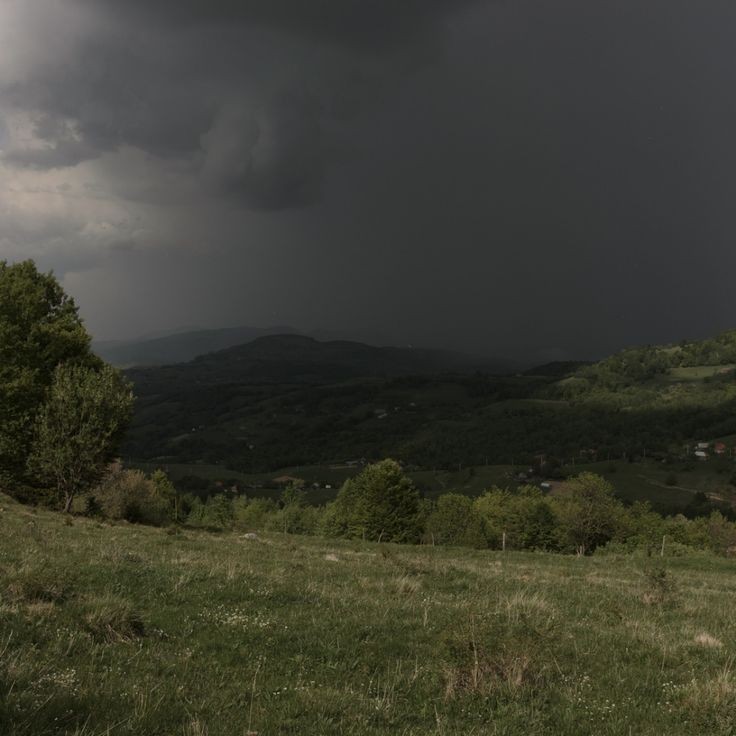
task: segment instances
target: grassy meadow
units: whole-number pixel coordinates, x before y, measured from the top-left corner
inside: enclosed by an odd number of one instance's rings
[[[270,534],[247,539],[243,530],[217,534],[100,523],[26,508],[0,495],[0,733],[7,736],[155,734],[189,736],[231,736],[291,734],[524,734],[684,734],[732,735],[736,730],[736,627],[733,616],[736,575],[733,561],[702,555],[679,559],[595,555],[589,558],[374,544]]]

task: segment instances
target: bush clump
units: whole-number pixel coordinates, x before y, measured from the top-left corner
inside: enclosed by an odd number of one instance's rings
[[[170,501],[160,493],[156,483],[139,470],[124,470],[119,466],[115,466],[104,480],[95,490],[88,502],[89,507],[100,509],[105,517],[115,520],[123,520],[133,523],[141,523],[159,526],[166,524],[171,520]]]

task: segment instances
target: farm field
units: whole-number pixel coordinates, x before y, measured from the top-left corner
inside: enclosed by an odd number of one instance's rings
[[[107,524],[28,509],[0,496],[0,732],[8,736],[163,734],[230,736],[234,734],[580,734],[731,734],[736,713],[736,674],[732,668],[736,634],[731,617],[736,581],[733,561],[702,555],[687,558],[577,557],[387,545],[265,534],[249,540],[241,531],[215,534]]]

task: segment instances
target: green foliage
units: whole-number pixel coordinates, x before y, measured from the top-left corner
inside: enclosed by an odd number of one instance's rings
[[[133,398],[128,384],[115,369],[106,366],[96,369],[80,365],[67,364],[56,366],[47,399],[37,413],[28,465],[29,474],[41,485],[49,485],[54,488],[66,511],[70,510],[74,496],[91,488],[101,477],[114,456],[132,409]]]
[[[67,296],[52,274],[40,274],[31,260],[12,265],[0,260],[0,480],[10,487],[17,486],[23,482],[37,415],[53,382],[57,366],[68,363],[99,367],[100,361],[90,353],[90,338],[83,325],[73,300]]]
[[[106,517],[113,520],[123,520],[133,523],[140,523],[158,526],[166,524],[171,518],[171,507],[169,501],[160,491],[156,483],[139,470],[123,470],[119,465],[115,465],[101,483],[90,494],[91,503]]]
[[[187,518],[187,523],[196,526],[203,526],[217,528],[226,528],[231,526],[235,518],[235,511],[233,503],[225,494],[220,493],[210,497],[203,504],[197,497],[193,501],[190,512]]]
[[[554,501],[545,497],[536,487],[526,486],[513,493],[493,488],[475,500],[474,507],[483,518],[490,546],[500,549],[504,533],[506,536],[506,548],[511,549],[528,549],[551,550],[558,548],[559,531],[557,524]]]
[[[241,497],[234,500],[233,506],[234,520],[237,526],[248,531],[265,528],[266,520],[277,511],[277,506],[273,500],[265,498],[257,498],[249,499]]]
[[[314,535],[320,532],[323,513],[322,509],[300,504],[290,504],[274,511],[268,518],[264,526],[265,529],[292,534],[307,534]]]
[[[330,529],[333,534],[376,541],[415,542],[421,537],[419,493],[403,472],[400,465],[391,459],[367,466],[356,478],[347,480],[341,489],[330,512]]]
[[[483,548],[487,546],[487,542],[483,518],[478,512],[473,502],[469,497],[455,493],[441,495],[437,501],[436,508],[429,516],[426,522],[425,540],[434,544],[445,544],[478,548]]]
[[[289,483],[282,492],[281,497],[281,502],[284,507],[294,506],[299,507],[306,505],[306,492],[300,485]]]
[[[568,483],[568,493],[560,499],[557,509],[558,521],[562,544],[582,554],[594,551],[596,547],[611,540],[616,530],[616,519],[621,504],[614,498],[612,485],[604,479],[591,473],[583,473]]]
[[[183,513],[181,498],[181,494],[169,478],[165,471],[158,469],[151,474],[150,479],[155,486],[157,494],[160,498],[164,499],[169,507],[170,514],[174,522],[177,523],[183,519],[182,513]]]
[[[447,470],[497,464],[533,464],[540,452],[568,463],[572,457],[579,459],[679,457],[688,443],[736,434],[736,384],[730,344],[736,346],[735,332],[715,339],[720,348],[706,351],[709,360],[730,360],[726,364],[689,366],[687,355],[696,355],[696,345],[634,348],[570,374],[542,371],[542,375],[447,375],[391,378],[330,376],[326,365],[320,382],[293,382],[275,372],[269,383],[254,383],[252,375],[234,375],[225,355],[218,354],[196,364],[130,372],[141,397],[124,454],[143,460],[165,456],[177,462],[223,465],[243,473],[264,473],[286,467],[332,465],[341,458],[399,457],[407,467]],[[229,380],[217,380],[224,370]],[[299,364],[284,369],[298,372]]]

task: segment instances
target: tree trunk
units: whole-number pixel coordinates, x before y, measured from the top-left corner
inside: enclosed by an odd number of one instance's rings
[[[66,513],[70,513],[73,500],[75,494],[65,493],[65,502],[63,512]]]

